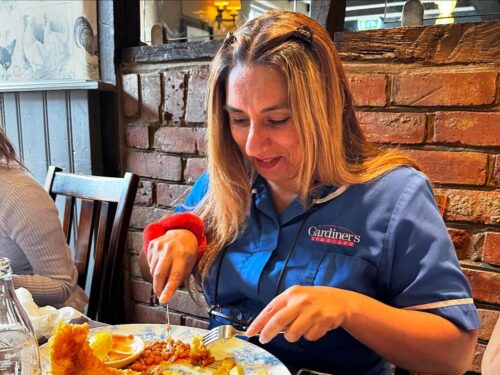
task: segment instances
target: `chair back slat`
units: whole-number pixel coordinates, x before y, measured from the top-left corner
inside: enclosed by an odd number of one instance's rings
[[[91,251],[93,232],[94,218],[94,214],[96,210],[96,202],[88,200],[83,200],[81,206],[77,233],[77,237],[75,240],[75,252],[74,261],[79,273],[78,283],[83,289],[86,284],[86,278],[88,270],[90,253]]]
[[[87,314],[90,318],[113,324],[121,322],[119,314],[123,309],[118,307],[123,304],[124,297],[122,293],[123,260],[126,237],[134,200],[139,180],[138,176],[127,172],[123,178],[92,176],[87,176],[61,172],[60,168],[51,166],[48,171],[45,187],[54,200],[59,195],[65,197],[63,229],[69,244],[71,231],[77,234],[74,240],[74,260],[78,270],[78,283],[81,287],[85,288],[87,280],[91,280],[91,285],[85,289],[90,290]],[[89,258],[93,249],[94,255],[93,277],[87,278],[90,266]],[[80,202],[78,220],[73,220],[73,215],[76,210],[76,201]]]
[[[104,283],[104,280],[107,274],[106,270],[107,266],[105,263],[109,256],[109,247],[106,251],[105,247],[109,236],[108,224],[108,217],[111,210],[109,202],[102,202],[96,225],[96,236],[94,250],[94,264],[90,296],[91,301],[89,301],[89,314],[95,314],[97,311],[97,306],[100,304],[102,296],[102,287]]]
[[[63,231],[66,237],[68,244],[70,243],[71,237],[71,230],[74,216],[75,206],[75,200],[74,198],[70,196],[66,196],[65,199],[64,208],[63,227]]]
[[[96,176],[89,176],[70,174],[59,172],[57,172],[57,178],[53,181],[51,193],[54,194],[69,195],[81,199],[88,199],[113,202],[117,203],[120,198],[122,189],[121,182],[117,183],[116,178]]]
[[[112,285],[116,285],[120,290],[115,290],[107,289],[105,294],[103,292],[103,297],[111,300],[115,300],[123,285],[120,281],[122,275],[121,271],[124,267],[123,262],[122,250],[125,246],[126,240],[126,236],[122,236],[116,228],[124,227],[126,221],[127,227],[133,208],[133,204],[127,204],[127,202],[133,202],[137,191],[138,182],[138,178],[136,175],[127,172],[124,176],[124,184],[125,188],[122,190],[120,199],[117,207],[110,239],[109,246],[110,252],[115,254],[108,256],[108,261],[112,263],[116,267],[109,267],[109,271],[108,282]]]
[[[56,198],[56,194],[52,192],[52,186],[54,179],[55,173],[58,172],[62,171],[62,169],[54,166],[50,166],[48,170],[44,187],[47,192],[48,192],[54,201]]]

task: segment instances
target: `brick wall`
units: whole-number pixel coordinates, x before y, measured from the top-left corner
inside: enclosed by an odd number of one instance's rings
[[[500,119],[498,89],[498,68],[475,66],[458,70],[455,66],[433,67],[413,65],[410,73],[407,65],[393,65],[378,67],[347,61],[346,66],[358,108],[361,125],[371,141],[387,145],[397,145],[404,152],[418,162],[434,184],[435,192],[446,204],[444,215],[452,239],[465,274],[471,283],[474,297],[482,322],[482,327],[472,371],[479,372],[481,358],[495,323],[499,316],[500,291]]]
[[[479,63],[477,55],[472,60],[475,64],[453,63],[444,64],[415,61],[399,61],[392,56],[375,60],[356,58],[344,51],[342,55],[356,103],[360,122],[370,140],[380,144],[397,146],[418,162],[434,183],[436,193],[446,207],[443,213],[459,258],[473,289],[473,296],[479,309],[482,325],[476,356],[471,371],[479,372],[480,360],[500,310],[500,131],[499,64]],[[122,68],[122,112],[126,138],[125,169],[141,175],[141,181],[132,216],[129,238],[129,291],[130,307],[128,312],[129,322],[165,322],[165,311],[157,305],[150,285],[141,279],[137,261],[142,244],[141,231],[145,225],[169,213],[189,192],[191,185],[204,169],[206,152],[203,101],[209,62],[195,61],[188,64],[125,64]],[[180,290],[170,304],[172,323],[206,327],[206,308],[200,295],[195,296],[198,301],[194,302],[186,290]]]
[[[160,69],[155,67],[147,69],[148,73],[135,73],[134,70],[144,69],[144,65],[123,68],[132,72],[122,74],[122,114],[126,144],[126,151],[124,157],[125,169],[140,175],[141,179],[132,214],[128,241],[129,251],[128,271],[129,281],[129,290],[128,297],[130,301],[127,317],[130,322],[165,322],[166,314],[165,310],[157,305],[157,300],[152,291],[152,285],[142,280],[138,264],[138,256],[142,247],[142,229],[149,223],[171,212],[176,205],[182,202],[189,192],[193,183],[206,167],[206,158],[204,95],[208,72],[208,62],[199,62],[189,67],[167,66]],[[171,323],[207,328],[207,307],[201,294],[194,292],[194,301],[186,289],[181,289],[174,297],[169,306]]]

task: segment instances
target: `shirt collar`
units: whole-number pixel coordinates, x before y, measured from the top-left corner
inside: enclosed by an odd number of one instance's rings
[[[255,180],[252,189],[252,197],[257,207],[263,212],[269,215],[269,216],[277,218],[277,214],[267,185],[265,179],[258,175]],[[317,188],[312,199],[312,206],[328,202],[341,195],[348,189],[349,185],[343,185],[339,187],[330,185],[325,185]],[[279,221],[286,222],[306,211],[297,197],[283,212]]]
[[[349,185],[342,185],[339,187],[330,187],[329,192],[327,192],[321,196],[312,200],[312,204],[314,205],[324,203],[329,201],[337,197],[343,193],[348,189]]]

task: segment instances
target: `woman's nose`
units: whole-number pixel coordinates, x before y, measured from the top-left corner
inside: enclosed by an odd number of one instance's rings
[[[267,133],[265,128],[261,125],[257,123],[252,122],[250,126],[246,141],[245,148],[246,153],[248,156],[259,157],[264,156],[263,154],[268,147],[267,147],[270,140]]]

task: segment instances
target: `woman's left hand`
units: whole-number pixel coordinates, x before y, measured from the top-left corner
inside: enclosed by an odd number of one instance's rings
[[[272,300],[253,322],[246,332],[249,337],[260,333],[260,342],[264,344],[272,340],[280,331],[284,331],[285,339],[290,342],[296,342],[302,337],[311,341],[317,340],[323,336],[329,331],[342,325],[349,313],[349,297],[350,291],[330,287],[314,286],[292,286]]]

